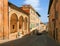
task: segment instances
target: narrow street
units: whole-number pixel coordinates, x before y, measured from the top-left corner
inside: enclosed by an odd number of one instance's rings
[[[58,46],[56,41],[55,41],[46,34],[44,33],[40,35],[27,35],[20,39],[19,39],[12,41],[1,44],[0,45],[1,46]]]
[[[60,0],[0,0],[0,46],[60,46]]]

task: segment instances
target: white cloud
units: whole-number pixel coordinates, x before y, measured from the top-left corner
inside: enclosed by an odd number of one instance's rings
[[[25,0],[24,3],[25,4],[29,4],[33,6],[33,9],[34,7],[37,11],[41,10],[39,0]]]

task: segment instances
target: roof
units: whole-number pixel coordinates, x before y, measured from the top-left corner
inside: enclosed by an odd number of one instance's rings
[[[40,17],[39,13],[30,5],[24,5],[20,8],[23,9],[24,6],[28,7],[27,11],[26,9],[25,12],[29,13],[30,12],[30,8],[34,10],[39,17]]]
[[[40,18],[41,16],[37,11],[36,13]]]
[[[23,7],[21,7],[19,8],[25,11],[25,12],[29,14],[30,12],[30,10],[28,9],[24,10]]]
[[[42,22],[39,24],[44,24]]]
[[[53,0],[50,0],[49,4],[48,15],[50,11],[50,10]]]
[[[19,7],[18,7],[10,2],[8,2],[8,5],[12,8],[19,11],[24,13],[27,14],[29,14],[23,10]]]

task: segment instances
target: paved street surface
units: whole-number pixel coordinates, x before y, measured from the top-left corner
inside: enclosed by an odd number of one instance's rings
[[[41,34],[43,35],[27,35],[20,39],[19,39],[12,41],[1,44],[0,45],[1,46],[58,46],[56,42],[46,34]]]

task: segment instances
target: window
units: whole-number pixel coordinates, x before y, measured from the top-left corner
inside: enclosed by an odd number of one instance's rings
[[[55,19],[52,19],[52,22],[55,22]]]
[[[31,29],[35,27],[35,24],[31,24],[30,26],[30,30]]]
[[[21,25],[19,25],[19,29],[21,29]]]
[[[13,25],[13,30],[15,27],[15,25]]]
[[[39,26],[39,23],[37,23],[36,26]]]

